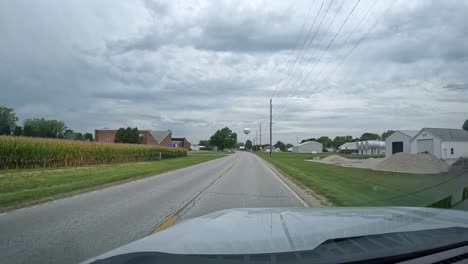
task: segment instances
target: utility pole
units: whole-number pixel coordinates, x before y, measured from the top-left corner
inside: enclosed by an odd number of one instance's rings
[[[262,123],[260,121],[260,147],[262,144],[261,142],[262,134],[261,130],[262,126],[261,127]]]
[[[297,148],[297,152],[299,153],[299,149],[298,136],[297,138],[297,146],[296,144]]]
[[[256,130],[255,143],[255,148],[257,152],[258,150],[257,137],[257,132]]]
[[[272,100],[270,97],[270,158],[272,155],[272,146],[273,148],[272,143],[272,124],[273,126],[272,119]]]

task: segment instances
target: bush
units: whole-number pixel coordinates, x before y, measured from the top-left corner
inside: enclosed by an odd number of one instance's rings
[[[162,159],[181,157],[187,155],[187,150],[179,148],[172,148],[155,146],[122,144],[112,144],[77,141],[70,141],[58,139],[45,139],[21,137],[4,136],[0,136],[0,169],[30,168],[41,167],[65,167],[104,164],[147,161],[159,160],[160,154]]]

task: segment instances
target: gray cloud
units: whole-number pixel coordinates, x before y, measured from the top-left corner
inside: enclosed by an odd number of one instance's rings
[[[444,88],[448,90],[457,92],[458,91],[468,91],[468,83],[458,84],[451,83],[446,85],[442,88]]]
[[[177,136],[188,136],[191,141],[207,138],[220,127],[229,126],[238,133],[240,140],[248,139],[241,133],[244,127],[256,128],[261,121],[267,130],[269,97],[274,101],[274,139],[294,143],[297,138],[346,134],[358,136],[365,131],[380,132],[389,129],[416,129],[427,126],[459,127],[468,113],[466,101],[468,57],[468,31],[465,21],[468,14],[468,3],[457,1],[399,1],[375,29],[344,62],[344,57],[388,5],[389,1],[379,1],[353,34],[349,35],[374,1],[362,0],[329,49],[319,58],[355,2],[345,1],[342,9],[332,21],[341,2],[335,1],[305,55],[294,68],[291,81],[284,82],[297,55],[308,30],[321,3],[299,0],[290,3],[286,1],[193,1],[185,2],[145,0],[139,1],[32,1],[0,1],[0,104],[15,108],[20,118],[41,117],[62,119],[72,129],[92,132],[94,128],[134,126],[144,129],[171,129]],[[310,9],[311,14],[301,34],[301,27]]]

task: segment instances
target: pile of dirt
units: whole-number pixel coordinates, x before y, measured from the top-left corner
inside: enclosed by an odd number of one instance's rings
[[[363,160],[361,164],[360,164],[362,168],[370,168],[374,169],[384,160],[386,160],[383,158],[371,158]]]
[[[376,166],[375,170],[387,171],[408,173],[421,174],[436,174],[449,171],[450,166],[446,162],[438,158],[431,154],[419,154],[401,153],[397,153],[385,159]]]
[[[321,161],[325,163],[336,164],[345,164],[350,162],[350,160],[346,158],[342,157],[338,155],[333,155],[326,157],[321,160]]]
[[[319,160],[308,160],[323,163],[336,165],[340,165],[346,167],[364,168],[373,169],[383,160],[382,158],[374,159],[375,158],[365,159],[348,159],[338,155],[332,155]]]

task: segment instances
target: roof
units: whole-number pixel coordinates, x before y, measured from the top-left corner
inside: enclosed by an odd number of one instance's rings
[[[297,146],[295,147],[300,146],[308,144],[312,143],[316,144],[314,143],[322,145],[322,143],[315,141],[307,141],[305,142],[298,144],[300,145],[294,145]]]
[[[171,132],[170,130],[166,131],[156,131],[148,130],[150,133],[158,143],[159,143],[165,139],[165,138],[171,134]]]
[[[95,129],[95,131],[106,131],[114,132],[118,131],[114,129],[103,128],[101,129]]]
[[[341,150],[343,149],[352,150],[357,150],[357,146],[356,142],[347,142],[337,148]]]
[[[417,130],[396,130],[412,138],[416,136],[417,135],[419,131]]]
[[[466,131],[462,129],[458,129],[440,128],[423,128],[418,134],[422,132],[422,131],[426,131],[433,135],[433,136],[437,137],[442,140],[457,140],[468,141],[468,131]]]

